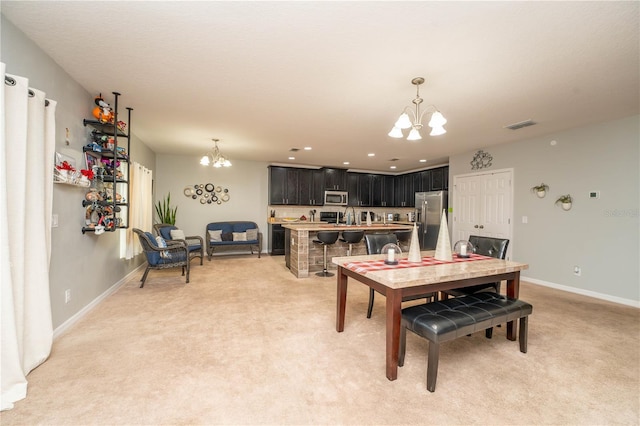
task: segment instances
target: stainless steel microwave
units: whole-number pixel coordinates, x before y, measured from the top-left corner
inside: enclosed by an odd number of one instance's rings
[[[344,191],[333,191],[327,190],[324,194],[324,205],[335,206],[346,206],[348,203],[348,192]]]

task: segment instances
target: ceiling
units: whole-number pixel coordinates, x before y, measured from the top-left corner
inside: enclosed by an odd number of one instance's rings
[[[446,163],[451,155],[556,132],[583,125],[639,114],[639,2],[270,2],[196,1],[150,2],[2,1],[1,12],[49,55],[92,95],[102,93],[110,103],[112,90],[121,92],[120,105],[134,107],[131,131],[157,153],[200,156],[213,147],[212,138],[220,139],[219,148],[232,160],[248,160],[284,164],[337,167],[395,173]],[[435,105],[447,119],[447,134],[431,138],[425,128],[422,140],[413,142],[386,136],[398,116],[416,95],[413,77],[425,77],[420,93],[426,105]],[[513,131],[503,127],[529,118],[538,124]],[[292,155],[290,148],[302,149]]]

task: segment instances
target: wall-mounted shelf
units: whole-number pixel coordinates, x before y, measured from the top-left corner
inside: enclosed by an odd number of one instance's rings
[[[113,122],[103,122],[91,119],[83,119],[84,126],[92,129],[89,143],[82,149],[87,155],[87,162],[90,158],[94,164],[87,166],[92,168],[94,175],[82,205],[85,210],[85,224],[82,228],[82,233],[95,232],[97,228],[102,232],[113,232],[118,229],[129,228],[129,163],[131,118],[132,108],[127,107],[128,113],[126,131],[118,127],[118,99],[121,93],[113,92],[115,99],[113,113]],[[119,139],[126,140],[126,143],[119,141]]]

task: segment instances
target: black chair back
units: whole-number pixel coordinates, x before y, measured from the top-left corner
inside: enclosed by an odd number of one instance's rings
[[[474,247],[474,253],[501,259],[505,259],[509,240],[505,239],[471,235],[468,240]]]
[[[364,237],[367,250],[367,254],[380,254],[381,249],[388,243],[398,244],[398,237],[394,234],[366,234]]]

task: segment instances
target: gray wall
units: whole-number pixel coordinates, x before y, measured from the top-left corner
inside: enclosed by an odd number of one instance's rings
[[[538,138],[485,148],[493,157],[493,166],[486,170],[514,168],[514,211],[513,260],[525,262],[531,266],[523,275],[540,284],[553,286],[624,303],[638,304],[640,297],[640,256],[639,195],[640,189],[639,116],[633,116],[625,119],[578,128]],[[470,162],[476,151],[450,157],[450,184],[455,175],[472,173]],[[569,193],[574,201],[571,211],[564,211],[554,203],[558,196]],[[542,182],[551,186],[546,198],[539,199],[529,188]],[[588,193],[595,190],[600,191],[600,199],[589,199]],[[573,265],[581,266],[582,274],[578,277],[573,274]],[[522,216],[527,216],[528,224],[522,224]]]
[[[81,233],[85,211],[81,205],[86,189],[64,185],[53,185],[53,212],[59,216],[59,226],[52,229],[52,254],[50,272],[50,288],[52,303],[52,316],[54,328],[58,327],[103,294],[143,262],[142,255],[130,261],[119,260],[119,244],[120,232],[106,233],[99,236]],[[29,78],[30,86],[45,91],[47,97],[57,101],[56,118],[56,151],[76,158],[76,165],[83,165],[82,148],[86,143],[89,130],[82,125],[83,118],[90,118],[95,94],[88,93],[48,56],[9,21],[1,17],[1,40],[2,62],[6,63],[8,73]],[[131,144],[131,158],[152,169],[155,165],[155,155],[134,135]],[[66,289],[71,289],[71,301],[65,305],[64,296]],[[70,129],[70,145],[65,145],[65,127]],[[126,93],[122,93],[121,104],[127,107]],[[135,133],[135,110],[132,116],[132,129]],[[119,88],[105,88],[106,93]]]
[[[200,158],[192,156],[158,155],[156,167],[157,172],[155,183],[155,199],[163,199],[170,192],[172,204],[178,207],[176,225],[185,231],[186,235],[196,235],[205,236],[206,225],[211,222],[233,220],[246,220],[256,222],[263,233],[263,250],[266,250],[268,236],[267,215],[268,193],[268,171],[266,163],[235,160],[231,158],[233,166],[229,168],[220,168],[206,167],[199,164]],[[184,195],[184,187],[209,183],[229,189],[230,200],[221,204],[203,204]],[[224,155],[224,150],[221,145],[221,150]]]

